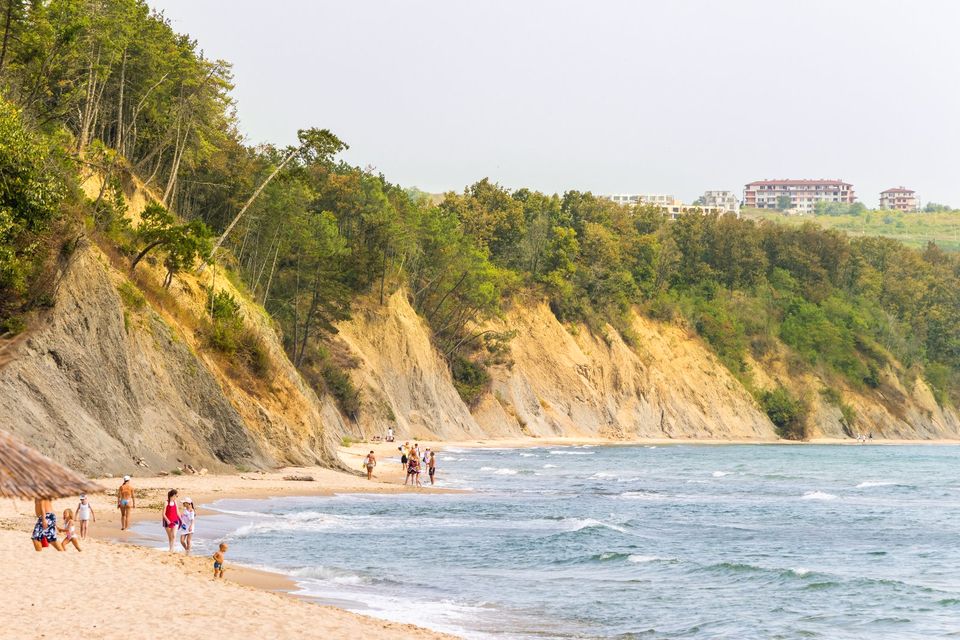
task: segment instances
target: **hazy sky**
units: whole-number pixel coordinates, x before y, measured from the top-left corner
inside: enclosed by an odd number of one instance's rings
[[[352,147],[345,156],[351,163],[374,166],[394,182],[431,191],[458,190],[485,175],[511,188],[526,186],[554,193],[573,188],[601,193],[668,192],[689,201],[708,188],[741,191],[748,180],[777,177],[846,179],[868,206],[876,206],[880,189],[902,184],[918,190],[922,200],[960,204],[960,1],[805,0],[503,1],[410,0],[406,1],[210,0],[148,0],[182,30],[198,39],[207,56],[233,62],[240,124],[250,142],[292,143],[298,128],[317,126],[331,129]]]

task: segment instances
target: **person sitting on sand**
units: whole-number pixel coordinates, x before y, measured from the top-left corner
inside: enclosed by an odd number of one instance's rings
[[[389,442],[393,442],[394,440],[394,432],[392,427],[391,427],[387,429],[386,441]]]
[[[212,556],[214,561],[213,565],[214,575],[214,579],[223,578],[224,568],[224,560],[225,554],[228,549],[228,545],[224,543],[220,543],[218,550]]]
[[[130,514],[132,509],[136,507],[135,500],[135,493],[131,483],[131,478],[128,474],[123,477],[123,482],[119,488],[117,494],[117,506],[120,511],[121,517],[121,530],[129,529],[130,525]]]
[[[78,538],[76,534],[74,520],[74,515],[72,509],[66,509],[63,514],[63,527],[58,527],[58,530],[65,533],[62,543],[64,550],[72,543],[77,551],[81,551]]]
[[[373,470],[377,463],[375,455],[373,450],[371,450],[364,460],[363,465],[366,470],[368,480],[372,480]]]
[[[35,501],[35,512],[37,519],[31,539],[37,552],[41,551],[43,547],[52,546],[59,551],[64,551],[63,547],[57,539],[56,517],[53,511],[52,501],[48,498],[37,498]]]
[[[428,472],[431,486],[435,484],[436,460],[435,452],[431,450],[428,465]]]
[[[79,499],[79,503],[76,510],[77,518],[80,524],[80,532],[79,532],[81,540],[86,540],[88,529],[88,522],[92,519],[95,523],[95,514],[91,505],[86,495],[81,495]]]
[[[187,497],[181,501],[183,508],[179,515],[180,521],[179,525],[181,546],[184,548],[186,554],[189,555],[192,548],[192,536],[194,532],[194,526],[196,518],[196,514],[193,503],[191,498]]]
[[[175,541],[175,534],[180,522],[179,512],[177,506],[176,498],[178,494],[177,489],[170,489],[168,493],[166,504],[162,516],[162,524],[168,539],[168,550],[173,553]]]

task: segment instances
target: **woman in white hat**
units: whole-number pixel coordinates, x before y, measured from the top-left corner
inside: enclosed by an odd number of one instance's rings
[[[180,542],[187,555],[191,554],[192,538],[196,516],[193,503],[191,498],[186,497],[181,500],[181,508],[179,524],[180,534]]]
[[[131,477],[128,475],[124,475],[122,484],[117,491],[117,505],[121,515],[121,530],[125,530],[129,528],[130,524],[130,514],[132,509],[135,508],[135,495],[134,490],[130,481]]]

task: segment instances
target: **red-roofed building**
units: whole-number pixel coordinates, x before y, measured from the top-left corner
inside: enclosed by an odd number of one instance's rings
[[[805,180],[784,179],[780,180],[762,180],[749,183],[745,185],[743,206],[770,209],[784,208],[799,213],[809,213],[814,211],[815,205],[818,201],[850,203],[855,202],[855,193],[852,184],[837,180]],[[781,206],[784,197],[790,200],[788,208]]]
[[[901,186],[884,190],[880,195],[880,209],[886,209],[897,210],[907,212],[914,212],[918,210],[918,200],[914,191]]]

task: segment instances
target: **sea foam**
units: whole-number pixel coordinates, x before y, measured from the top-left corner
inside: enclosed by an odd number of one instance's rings
[[[829,493],[818,491],[814,491],[810,492],[806,492],[800,499],[805,500],[813,500],[828,501],[837,499],[838,496]]]

